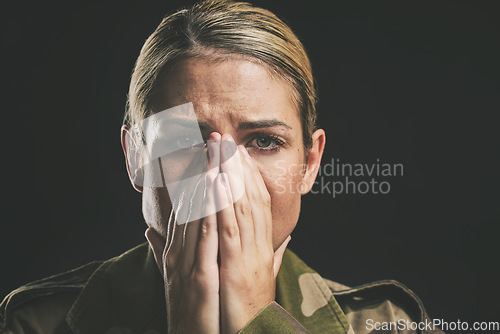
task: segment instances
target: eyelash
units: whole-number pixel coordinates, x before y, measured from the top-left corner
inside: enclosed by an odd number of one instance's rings
[[[270,146],[272,148],[261,148],[256,144],[249,147],[255,148],[260,151],[267,152],[273,152],[280,151],[285,145],[285,141],[278,137],[278,136],[271,134],[272,135],[266,134],[257,134],[247,145],[248,147],[250,143],[262,138],[270,139],[275,144]]]
[[[281,150],[285,145],[285,141],[276,135],[272,134],[254,134],[253,138],[247,143],[246,147],[254,148],[262,152],[276,152]],[[255,141],[263,138],[271,140],[271,145],[266,148],[259,147]],[[197,149],[198,145],[188,146],[181,149],[188,150]],[[182,139],[188,136],[182,136],[175,139]],[[203,147],[206,147],[206,140],[204,140]]]

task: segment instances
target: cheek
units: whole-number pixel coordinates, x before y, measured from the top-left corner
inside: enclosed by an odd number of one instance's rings
[[[273,222],[273,244],[276,249],[294,229],[297,223],[300,211],[301,195],[300,191],[302,178],[302,164],[297,162],[300,159],[291,159],[287,160],[276,160],[271,164],[261,164],[261,173],[271,198]]]
[[[203,201],[203,189],[198,187],[200,178],[203,174],[206,163],[206,154],[202,151],[200,152],[193,152],[185,154],[181,152],[165,156],[147,165],[145,172],[145,183],[153,186],[144,186],[143,197],[143,214],[148,225],[158,231],[161,235],[166,236],[170,216],[174,205],[177,217],[180,221],[184,221],[190,214],[190,209],[189,205],[181,205],[188,202],[180,200],[187,198],[200,203]]]
[[[165,238],[167,234],[168,223],[172,206],[170,200],[167,190],[164,188],[145,187],[143,191],[142,200],[142,209],[144,218],[148,226],[155,230]]]

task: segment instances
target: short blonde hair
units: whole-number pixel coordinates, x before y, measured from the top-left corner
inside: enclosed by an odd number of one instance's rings
[[[293,99],[297,106],[302,125],[304,146],[308,149],[312,144],[312,134],[315,129],[316,117],[316,94],[310,61],[302,44],[297,37],[286,24],[270,11],[256,7],[248,3],[222,0],[210,0],[198,3],[189,8],[180,10],[164,18],[158,27],[146,41],[135,64],[130,85],[124,123],[132,126],[138,124],[153,111],[153,103],[157,82],[162,70],[170,68],[180,60],[192,57],[215,57],[219,55],[230,54],[241,55],[255,59],[265,64],[293,88]]]

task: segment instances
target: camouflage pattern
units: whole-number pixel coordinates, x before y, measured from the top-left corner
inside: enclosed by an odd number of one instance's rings
[[[0,305],[0,333],[31,334],[46,333],[63,334],[69,333],[80,334],[136,334],[159,334],[167,332],[163,280],[158,270],[149,246],[145,243],[117,257],[104,262],[93,262],[71,271],[28,284],[10,293]],[[382,323],[405,321],[421,322],[429,319],[418,297],[403,285],[395,281],[381,281],[352,288],[324,279],[304,263],[292,251],[286,250],[277,280],[276,301],[271,303],[243,328],[239,333],[342,333],[346,334],[385,333],[441,333],[441,331],[409,331],[394,329],[378,331],[367,327],[367,319]]]

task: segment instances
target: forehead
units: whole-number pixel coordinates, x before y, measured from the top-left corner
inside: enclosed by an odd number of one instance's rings
[[[286,119],[290,122],[299,121],[297,109],[293,99],[293,89],[282,78],[275,74],[266,66],[242,57],[231,57],[222,61],[192,58],[182,60],[167,72],[163,73],[159,81],[155,110],[162,110],[190,102],[193,104],[197,117],[206,119],[226,117],[235,118],[258,119],[272,114],[274,118]]]

